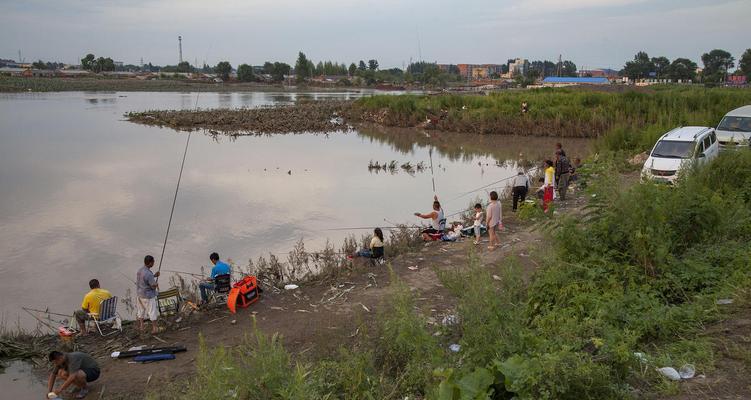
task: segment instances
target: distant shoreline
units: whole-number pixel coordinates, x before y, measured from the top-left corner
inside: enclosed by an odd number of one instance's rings
[[[290,86],[271,84],[236,82],[220,83],[167,79],[144,80],[125,78],[118,79],[102,78],[65,78],[17,77],[0,76],[0,93],[41,92],[86,91],[137,92],[193,92],[197,91],[216,92],[299,92],[344,91],[357,92],[368,88],[333,86]]]

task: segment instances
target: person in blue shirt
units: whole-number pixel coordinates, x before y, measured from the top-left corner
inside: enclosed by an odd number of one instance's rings
[[[204,281],[199,283],[199,287],[203,303],[209,302],[208,301],[209,292],[215,289],[214,279],[220,275],[231,274],[231,269],[230,265],[220,260],[217,252],[212,252],[209,258],[213,265],[210,276]]]

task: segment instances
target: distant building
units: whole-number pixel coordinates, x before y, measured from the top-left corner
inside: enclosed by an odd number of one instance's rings
[[[604,77],[545,77],[542,82],[543,86],[549,86],[558,87],[562,86],[585,85],[604,85],[610,83],[609,79]]]
[[[578,74],[579,77],[603,77],[612,80],[618,79],[619,75],[618,71],[605,68],[600,69],[580,70],[579,69]]]
[[[728,84],[734,86],[742,86],[747,84],[747,77],[744,75],[730,75],[732,76],[728,76],[727,83]]]
[[[517,58],[509,62],[509,77],[513,78],[517,76],[526,76],[529,70],[529,63],[527,59]]]
[[[500,64],[457,64],[456,66],[459,72],[459,75],[466,79],[473,79],[475,80],[491,78],[494,74],[501,75],[504,66]]]

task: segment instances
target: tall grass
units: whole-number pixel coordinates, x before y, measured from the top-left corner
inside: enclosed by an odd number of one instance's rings
[[[364,119],[369,120],[378,116],[379,122],[395,126],[415,126],[431,118],[438,129],[468,133],[600,138],[599,149],[639,151],[648,148],[660,134],[678,125],[716,126],[723,115],[734,108],[751,103],[751,90],[745,89],[685,87],[665,86],[643,91],[610,92],[575,89],[544,89],[521,91],[506,91],[485,96],[478,95],[398,96],[373,96],[356,100],[355,108]],[[529,105],[529,112],[521,115],[520,104],[525,100]]]

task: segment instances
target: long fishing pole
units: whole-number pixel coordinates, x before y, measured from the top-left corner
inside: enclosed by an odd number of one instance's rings
[[[430,167],[431,171],[432,187],[434,195],[436,194],[435,180],[434,176],[434,172],[432,158],[432,147],[429,148]]]
[[[168,239],[174,212],[178,193],[184,168],[186,158],[192,133],[192,131],[189,131],[185,146],[184,152],[179,173],[175,192],[172,205],[167,227],[162,251],[161,252],[157,273],[159,273],[161,269]],[[198,109],[198,103],[201,91],[200,86],[196,97],[196,99],[194,108],[196,112]]]
[[[57,331],[57,329],[51,326],[51,325],[32,313],[32,312],[25,308],[21,308],[30,315],[40,323],[52,330],[53,332]]]
[[[49,311],[36,309],[28,307],[20,307],[23,309],[27,311],[30,311],[43,313],[58,316],[65,317],[69,317],[72,315],[58,313],[52,312]]]
[[[449,200],[449,202],[457,200],[470,194],[474,193],[492,186],[499,183],[515,178],[518,175],[512,175],[514,176],[507,177],[491,183],[487,184],[475,189],[466,192],[456,197]],[[532,173],[533,171],[537,171],[540,167],[536,167],[526,172],[526,174]]]
[[[201,277],[205,277],[205,275],[204,274],[200,274],[183,271],[175,270],[165,270],[165,271],[174,273],[187,275]]]

